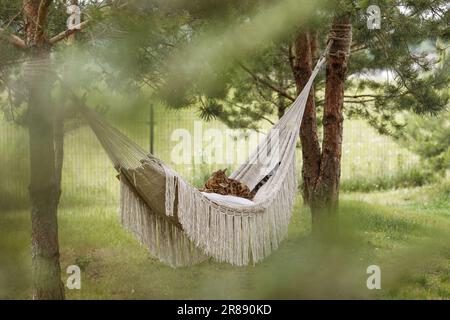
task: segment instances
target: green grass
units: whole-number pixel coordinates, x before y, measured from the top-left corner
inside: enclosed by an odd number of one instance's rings
[[[191,268],[172,269],[158,262],[120,226],[115,205],[83,205],[65,204],[59,215],[61,255],[61,263],[63,271],[72,264],[78,264],[82,270],[82,290],[66,290],[67,299],[181,299],[324,298],[450,299],[450,226],[449,183],[443,185],[372,193],[347,193],[342,195],[340,218],[342,236],[339,242],[331,244],[319,244],[310,237],[310,214],[298,201],[289,230],[289,236],[269,258],[256,266],[236,267],[208,261]],[[29,213],[24,210],[3,212],[0,222],[0,298],[30,298],[30,259],[29,236],[30,232]],[[366,267],[372,264],[380,265],[382,272],[382,290],[373,292],[366,288]],[[63,280],[68,277],[63,273]]]
[[[369,177],[358,176],[348,179],[342,181],[340,187],[341,191],[352,192],[366,192],[395,189],[399,188],[418,187],[426,185],[438,180],[432,173],[418,167],[411,167],[413,168],[404,169],[393,174],[389,175],[382,173],[377,176],[367,176]]]

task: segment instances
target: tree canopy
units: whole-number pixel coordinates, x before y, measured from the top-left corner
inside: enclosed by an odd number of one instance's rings
[[[74,67],[66,80],[86,84],[86,80],[103,78],[112,91],[126,86],[127,90],[147,88],[169,106],[175,108],[194,107],[204,119],[218,118],[231,127],[257,128],[262,121],[273,121],[273,115],[281,114],[295,96],[295,82],[292,71],[293,42],[296,30],[311,30],[317,37],[316,59],[326,45],[330,16],[343,7],[352,11],[353,38],[346,93],[345,111],[348,116],[361,116],[382,133],[393,133],[403,125],[396,115],[402,110],[419,113],[436,113],[448,106],[448,55],[443,54],[448,48],[448,5],[446,1],[376,1],[381,10],[381,30],[370,30],[366,27],[368,1],[342,1],[335,3],[284,1],[274,4],[269,1],[147,1],[136,0],[127,2],[115,1],[80,1],[84,20],[89,20],[90,25],[79,37],[79,52],[69,60]],[[22,1],[2,2],[0,9],[0,25],[4,32],[24,37],[23,21],[16,16],[23,8]],[[20,106],[22,101],[14,79],[6,80],[7,70],[5,66],[20,58],[21,54],[11,46],[2,46],[0,57],[2,64],[2,88],[10,92],[13,105]],[[67,16],[65,3],[53,1],[46,32],[55,35],[64,30]],[[67,71],[67,47],[61,44],[54,52]],[[316,83],[317,101],[319,108],[323,102],[323,78]]]

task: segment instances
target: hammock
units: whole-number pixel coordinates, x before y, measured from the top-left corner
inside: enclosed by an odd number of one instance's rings
[[[162,262],[174,267],[193,265],[211,257],[218,261],[240,266],[257,263],[269,255],[286,236],[297,189],[297,182],[295,168],[295,152],[300,126],[311,86],[325,60],[325,53],[317,63],[308,82],[286,113],[274,126],[245,163],[240,166],[230,177],[239,180],[252,189],[278,166],[274,173],[258,191],[255,196],[252,204],[246,205],[229,204],[208,198],[187,182],[167,165],[143,149],[124,135],[101,119],[98,114],[86,107],[80,110],[109,156],[120,176],[120,212],[122,224]]]

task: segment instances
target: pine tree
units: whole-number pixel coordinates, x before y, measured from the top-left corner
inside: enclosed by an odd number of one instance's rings
[[[21,93],[26,95],[27,109],[23,114],[22,124],[27,126],[29,133],[30,167],[30,183],[29,190],[31,202],[32,248],[33,299],[64,299],[64,288],[61,278],[61,273],[59,261],[59,250],[57,212],[61,192],[60,185],[60,169],[57,165],[55,149],[55,112],[52,100],[51,93],[55,79],[51,64],[51,52],[54,45],[61,40],[72,34],[76,30],[66,30],[49,39],[48,34],[58,28],[65,29],[65,15],[50,15],[66,7],[59,4],[53,4],[51,0],[25,0],[8,3],[8,8],[1,8],[1,20],[9,29],[0,28],[2,57],[19,55],[24,61],[24,78],[25,90]],[[19,12],[11,16],[10,12]],[[12,29],[16,29],[16,34],[12,33]],[[10,46],[14,47],[17,51],[13,51]]]

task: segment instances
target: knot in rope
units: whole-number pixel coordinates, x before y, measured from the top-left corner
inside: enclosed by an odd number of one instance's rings
[[[352,41],[352,35],[351,28],[352,30],[351,24],[333,24],[331,31],[328,38],[328,43],[332,42],[328,54],[330,56],[338,56],[336,57],[344,56],[348,57],[350,53],[350,48]]]

